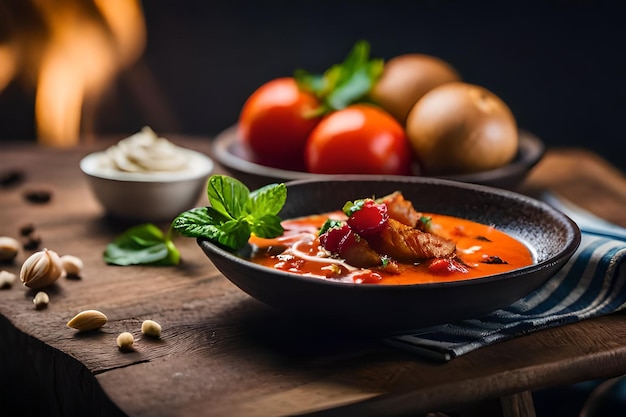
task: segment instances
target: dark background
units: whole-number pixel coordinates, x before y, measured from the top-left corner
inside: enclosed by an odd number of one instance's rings
[[[465,81],[484,86],[502,98],[512,109],[521,127],[534,133],[551,146],[584,146],[599,153],[625,171],[626,161],[622,156],[626,150],[626,1],[547,0],[543,1],[348,1],[258,1],[188,1],[163,0],[143,2],[148,34],[146,50],[140,62],[122,75],[101,106],[96,125],[97,133],[133,133],[148,124],[159,133],[169,132],[208,137],[235,123],[240,109],[248,95],[261,84],[275,77],[289,75],[298,67],[317,73],[342,60],[357,40],[366,38],[371,44],[371,56],[387,59],[401,54],[415,52],[435,55],[448,61],[461,73]],[[32,94],[16,83],[0,94],[0,139],[33,140]]]

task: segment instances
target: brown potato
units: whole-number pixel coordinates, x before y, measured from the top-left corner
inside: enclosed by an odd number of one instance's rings
[[[461,80],[460,76],[454,68],[446,62],[436,57],[422,54],[405,54],[390,59],[385,65],[382,76],[373,88],[370,94],[371,99],[385,109],[404,125],[407,115],[415,103],[427,92],[433,88],[445,83]]]
[[[460,82],[455,82],[436,87],[417,102],[408,115],[406,126],[407,136],[425,174],[430,175],[444,175],[477,172],[496,168],[505,165],[515,157],[518,147],[518,132],[516,120],[508,106],[497,96],[481,86]]]

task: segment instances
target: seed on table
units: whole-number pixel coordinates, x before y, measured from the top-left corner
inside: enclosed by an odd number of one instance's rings
[[[11,237],[5,236],[0,236],[0,262],[12,262],[16,257],[19,251],[20,247],[20,243],[15,239]]]
[[[21,236],[26,237],[27,237],[32,234],[35,230],[35,226],[31,222],[20,227],[19,231]]]
[[[22,183],[26,176],[24,172],[20,170],[11,170],[5,171],[0,172],[0,188],[7,188],[15,187]]]
[[[134,337],[133,336],[130,332],[123,332],[118,335],[116,340],[118,348],[122,351],[129,351],[133,350]]]
[[[97,310],[86,310],[79,313],[70,320],[67,324],[68,327],[71,327],[80,331],[87,331],[94,330],[98,329],[104,325],[108,320],[105,314]]]
[[[33,299],[33,303],[34,303],[37,310],[43,309],[47,307],[49,303],[49,297],[47,293],[43,291],[38,291]]]
[[[41,189],[35,189],[31,190],[24,191],[24,198],[29,202],[35,204],[46,204],[51,200],[52,196],[52,192],[47,190]]]
[[[160,324],[152,320],[146,320],[142,322],[141,330],[142,334],[143,334],[150,337],[159,338],[161,335],[162,328],[161,328]]]
[[[7,289],[11,288],[17,279],[17,275],[7,271],[3,270],[1,271],[0,272],[0,289]]]
[[[24,250],[38,250],[41,245],[42,241],[41,237],[35,234],[31,234],[24,239],[23,238],[23,242],[22,246]]]

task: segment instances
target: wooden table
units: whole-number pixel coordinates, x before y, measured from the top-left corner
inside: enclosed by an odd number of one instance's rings
[[[27,174],[23,183],[0,189],[0,235],[19,237],[19,227],[32,223],[44,247],[82,258],[86,266],[81,279],[61,279],[49,292],[51,300],[47,310],[35,310],[32,300],[34,292],[19,284],[0,292],[0,407],[41,416],[276,416],[280,415],[363,416],[419,415],[431,411],[470,410],[477,404],[502,404],[505,416],[533,416],[531,390],[626,373],[626,316],[616,314],[537,333],[484,348],[446,363],[430,362],[393,349],[376,340],[360,339],[299,327],[297,319],[276,312],[246,295],[219,274],[192,239],[179,238],[175,243],[182,252],[183,263],[176,267],[108,267],[102,260],[103,247],[129,225],[107,219],[92,196],[78,167],[78,160],[89,151],[105,146],[100,142],[64,150],[0,143],[0,173],[16,168]],[[523,187],[528,192],[549,188],[613,222],[626,226],[626,185],[623,175],[590,152],[576,149],[550,150]],[[110,319],[98,333],[78,334],[64,325],[72,316],[83,309],[99,309]],[[154,319],[164,326],[160,341],[141,337],[140,326],[144,319]],[[126,330],[136,337],[134,353],[122,353],[116,348],[116,336]],[[51,190],[53,199],[47,204],[30,204],[23,196],[29,190]],[[185,145],[209,153],[208,138],[176,138]],[[28,253],[22,252],[13,264],[0,266],[16,274]]]

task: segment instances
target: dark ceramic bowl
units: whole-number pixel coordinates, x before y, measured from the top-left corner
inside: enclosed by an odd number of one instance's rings
[[[393,334],[480,316],[511,304],[537,288],[557,272],[573,254],[580,242],[580,231],[574,222],[560,212],[541,202],[513,192],[494,188],[445,180],[414,177],[402,177],[379,179],[372,177],[349,177],[319,181],[311,180],[295,181],[287,184],[287,201],[280,215],[284,219],[336,210],[347,201],[368,196],[382,196],[398,190],[414,203],[417,210],[456,216],[491,225],[525,242],[536,255],[536,264],[510,272],[472,280],[410,285],[351,284],[287,273],[258,265],[246,260],[247,247],[235,255],[203,239],[198,239],[198,244],[213,263],[228,279],[251,296],[284,312],[331,326],[339,326],[350,331],[383,334]]]
[[[250,156],[241,144],[237,135],[237,128],[233,126],[219,134],[213,142],[212,151],[214,158],[232,175],[238,178],[252,189],[271,183],[305,179],[326,179],[328,175],[286,170],[269,167],[252,162]],[[545,146],[540,139],[528,132],[521,130],[519,136],[519,147],[516,157],[511,163],[497,169],[469,174],[445,176],[439,177],[446,179],[507,189],[514,190],[520,185],[534,166],[538,163],[545,153]]]

